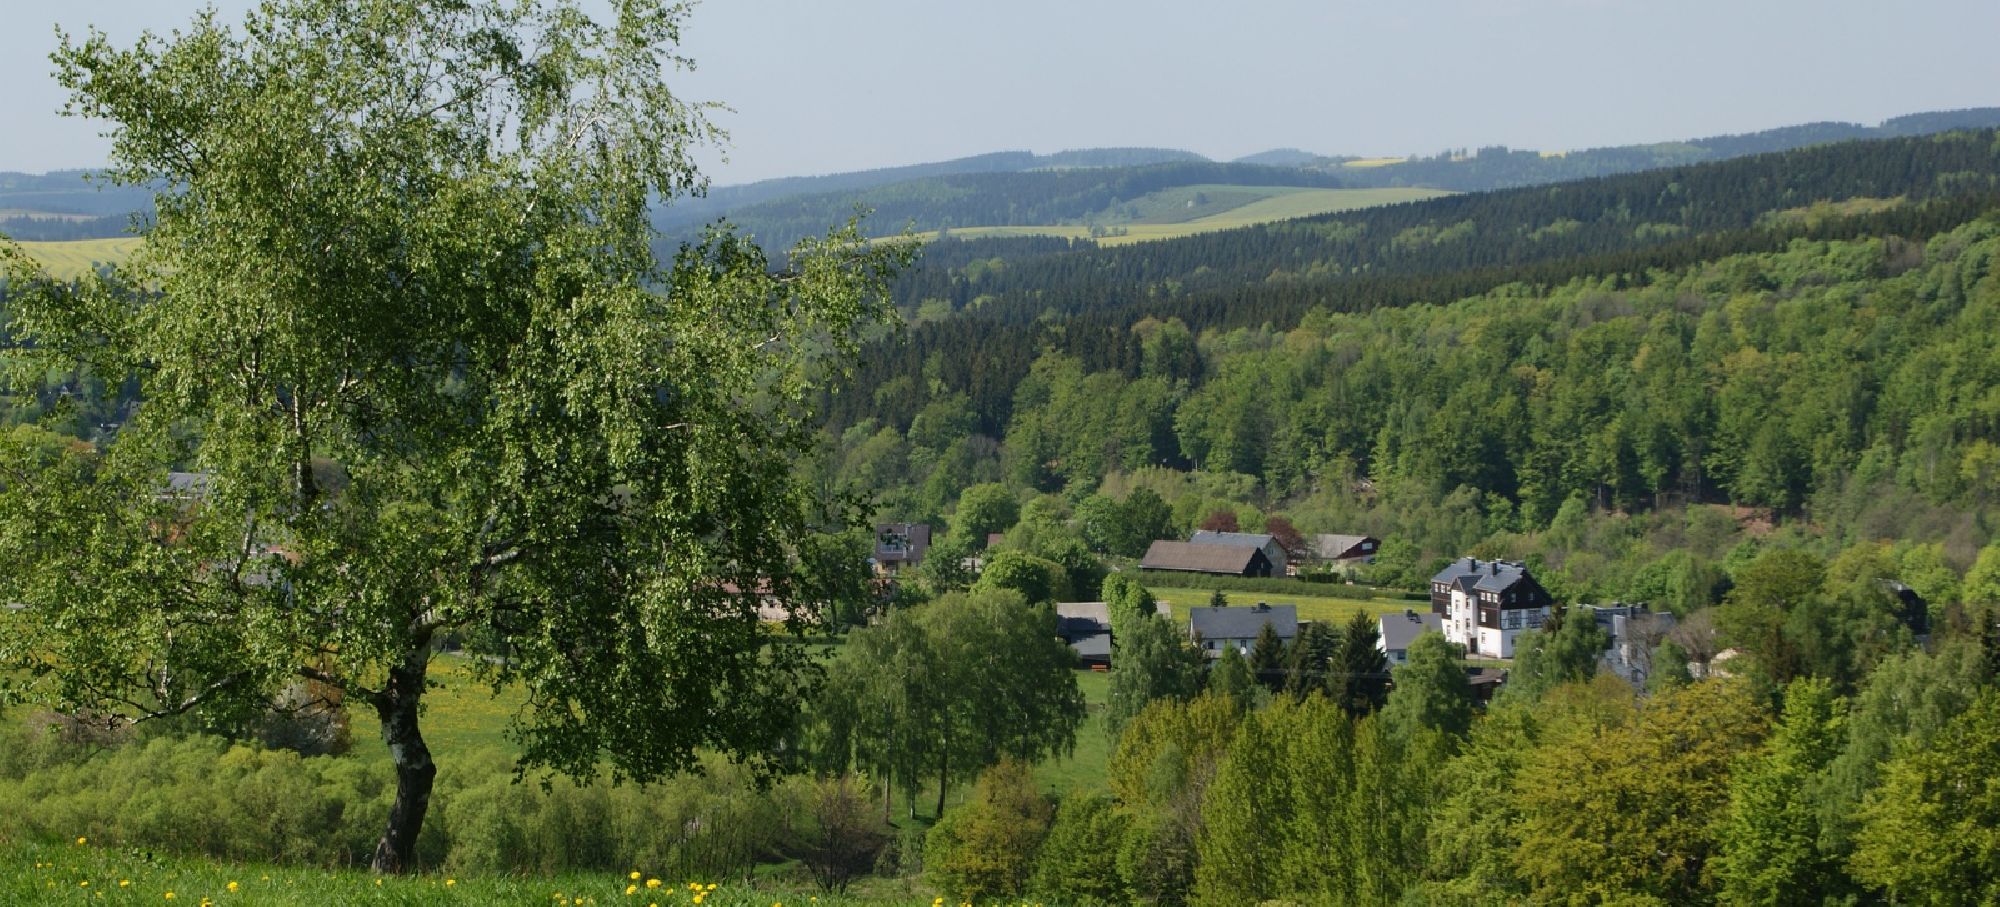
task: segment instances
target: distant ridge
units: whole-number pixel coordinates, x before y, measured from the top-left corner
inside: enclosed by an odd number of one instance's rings
[[[1326,161],[1327,157],[1299,149],[1287,147],[1269,150],[1236,158],[1232,163],[1287,167],[1304,167],[1317,165]]]

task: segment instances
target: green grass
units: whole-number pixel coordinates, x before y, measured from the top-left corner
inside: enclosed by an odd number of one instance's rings
[[[1276,605],[1296,605],[1299,619],[1320,622],[1343,623],[1358,611],[1376,615],[1396,613],[1409,608],[1427,608],[1423,603],[1384,598],[1368,599],[1323,595],[1296,595],[1287,593],[1239,592],[1226,592],[1232,606],[1242,606],[1261,601]],[[1169,603],[1176,619],[1184,619],[1187,608],[1206,606],[1212,593],[1208,590],[1186,587],[1148,587],[1155,597]]]
[[[660,889],[644,889],[644,875],[635,894],[627,896],[628,877],[615,874],[573,874],[546,878],[512,877],[458,878],[442,874],[380,879],[364,871],[337,871],[252,864],[228,864],[194,858],[149,858],[141,852],[102,849],[87,845],[0,841],[0,902],[9,905],[50,904],[140,904],[197,907],[207,901],[219,907],[236,904],[317,907],[324,905],[623,905],[691,905],[690,880],[663,880]],[[704,896],[703,907],[764,907],[768,905],[928,905],[930,898],[899,881],[870,879],[851,896],[837,897],[793,885],[714,879],[718,887]]]
[[[1105,724],[1105,717],[1109,688],[1109,673],[1078,671],[1076,675],[1078,684],[1086,699],[1086,716],[1077,734],[1076,747],[1072,754],[1045,760],[1035,767],[1035,778],[1046,787],[1062,794],[1080,790],[1103,790],[1108,781],[1108,763],[1112,748]]]
[[[422,728],[426,743],[441,762],[481,750],[498,750],[514,756],[519,752],[518,746],[506,736],[506,730],[515,713],[526,703],[525,693],[517,688],[503,690],[496,696],[489,686],[474,681],[470,667],[461,656],[448,655],[435,658],[429,676],[440,684],[425,695]],[[349,707],[355,756],[370,759],[385,759],[389,756],[380,736],[379,721],[366,707]]]
[[[64,279],[69,279],[91,273],[99,263],[117,263],[129,257],[141,241],[137,236],[124,238],[81,240],[64,242],[22,242],[18,244],[25,253],[53,276]]]

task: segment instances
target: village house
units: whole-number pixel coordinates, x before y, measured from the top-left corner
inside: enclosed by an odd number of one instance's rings
[[[1378,620],[1378,635],[1377,646],[1384,654],[1389,664],[1395,666],[1406,664],[1408,659],[1408,650],[1418,636],[1425,632],[1442,633],[1442,617],[1431,613],[1419,613],[1411,609],[1407,609],[1399,614],[1384,614]]]
[[[1112,631],[1108,604],[1104,602],[1069,602],[1055,604],[1058,621],[1058,634],[1075,652],[1079,665],[1092,668],[1109,668],[1114,638]],[[1156,613],[1163,617],[1170,616],[1170,606],[1165,602],[1155,602]]]
[[[1583,611],[1592,615],[1598,626],[1607,636],[1608,644],[1601,661],[1604,671],[1643,688],[1652,669],[1652,652],[1676,624],[1676,617],[1670,612],[1652,612],[1646,605],[1615,603],[1611,605],[1585,605]]]
[[[1220,658],[1225,648],[1233,647],[1247,657],[1266,624],[1270,624],[1280,640],[1288,645],[1297,637],[1299,624],[1295,605],[1271,605],[1260,602],[1251,607],[1197,607],[1189,609],[1189,633],[1210,659]]]
[[[1540,628],[1550,614],[1553,598],[1529,573],[1523,564],[1495,560],[1487,563],[1468,557],[1454,561],[1431,580],[1432,613],[1440,617],[1446,639],[1464,646],[1469,657],[1512,658],[1515,638],[1524,630]]]
[[[1272,534],[1198,530],[1189,537],[1189,543],[1194,544],[1255,548],[1262,551],[1271,566],[1271,576],[1284,576],[1288,574],[1291,555]]]
[[[1153,542],[1139,564],[1143,572],[1175,572],[1233,576],[1268,577],[1273,576],[1273,564],[1261,548],[1241,546],[1206,544],[1162,540]]]
[[[888,576],[894,576],[920,565],[931,543],[932,529],[927,523],[888,523],[875,526],[875,542],[872,560],[878,573]]]

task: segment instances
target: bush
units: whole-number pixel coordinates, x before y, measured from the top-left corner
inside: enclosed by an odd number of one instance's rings
[[[955,899],[972,902],[994,897],[1010,897],[1023,892],[1054,813],[1050,799],[1035,787],[1028,766],[1011,759],[985,771],[975,786],[972,802],[945,816],[928,833],[925,848],[926,874],[932,884]]]
[[[797,783],[787,840],[787,853],[800,861],[823,890],[843,893],[852,879],[872,871],[892,837],[888,823],[875,808],[875,798],[870,788],[849,774],[827,779],[807,780]]]
[[[1032,889],[1049,899],[1084,906],[1123,904],[1127,900],[1117,864],[1118,848],[1109,845],[1122,839],[1129,818],[1116,810],[1113,800],[1101,794],[1079,792],[1063,800],[1037,860]]]

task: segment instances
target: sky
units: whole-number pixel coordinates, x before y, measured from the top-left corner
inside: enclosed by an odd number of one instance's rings
[[[2000,105],[2000,3],[1984,0],[1213,0],[706,0],[688,16],[681,48],[697,65],[678,82],[684,98],[728,105],[716,118],[731,140],[700,158],[715,185],[933,161],[993,151],[1123,146],[1171,147],[1224,159],[1285,146],[1319,153],[1396,156],[1493,145],[1555,151],[1700,137],[1830,119],[1868,124],[1909,112]],[[75,33],[95,24],[121,43],[185,23],[199,4],[177,0],[10,0],[0,42],[0,170],[36,172],[99,165],[104,158],[103,124],[59,116],[65,93],[48,76],[57,27]],[[241,14],[251,0],[214,0],[227,17]]]

